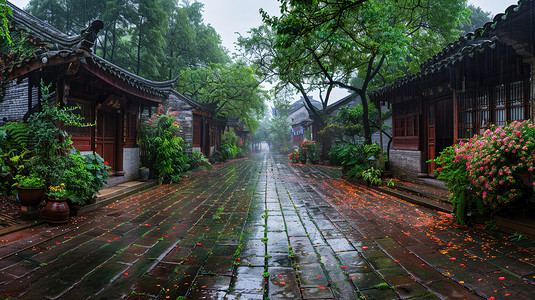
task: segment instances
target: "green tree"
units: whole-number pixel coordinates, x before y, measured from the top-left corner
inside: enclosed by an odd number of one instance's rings
[[[171,10],[168,30],[166,36],[167,45],[165,50],[166,56],[166,63],[165,67],[168,71],[168,79],[172,79],[182,70],[189,68],[205,67],[210,63],[227,63],[231,61],[221,43],[221,38],[214,28],[209,25],[204,24],[202,14],[203,4],[199,2],[188,3],[187,1],[183,6],[177,7]]]
[[[106,0],[106,8],[101,17],[104,23],[103,37],[101,41],[98,53],[104,58],[116,63],[116,53],[118,53],[119,44],[122,37],[127,35],[129,24],[132,24],[135,18],[136,12],[132,2],[127,0]]]
[[[291,108],[289,101],[282,99],[280,100],[276,100],[274,104],[276,113],[272,116],[267,125],[267,142],[271,145],[269,146],[286,152],[292,148],[291,139],[290,129],[291,125],[287,119]]]
[[[272,17],[264,13],[264,21],[269,27],[265,26],[252,30],[250,38],[241,38],[239,42],[260,73],[265,76],[276,76],[284,83],[292,85],[304,96],[308,106],[314,115],[324,122],[326,118],[325,112],[331,91],[335,86],[348,89],[356,93],[363,99],[367,99],[367,93],[370,88],[392,82],[394,78],[418,69],[419,64],[438,51],[442,46],[458,37],[459,31],[456,29],[465,16],[465,1],[448,0],[440,1],[422,0],[350,1],[334,1],[325,0],[301,1],[281,0],[281,17]],[[324,111],[316,110],[304,94],[311,89],[325,91],[325,98],[321,97]],[[371,139],[368,102],[363,100],[363,127],[365,141],[369,143]],[[358,85],[353,85],[351,80],[357,76],[358,80]]]
[[[135,49],[135,65],[134,72],[139,75],[155,79],[160,79],[158,71],[160,62],[164,55],[163,50],[165,43],[164,37],[167,27],[167,14],[163,7],[165,0],[136,0],[135,3],[137,7],[137,20],[135,20],[135,26],[130,33],[132,37],[131,41],[132,45],[131,50]]]
[[[353,108],[343,107],[338,111],[337,115],[328,120],[328,124],[324,130],[320,131],[320,134],[325,135],[338,144],[353,144],[362,143],[364,139],[363,112],[363,105],[359,104]],[[378,130],[381,126],[383,130],[389,129],[388,125],[380,124],[379,123],[378,111],[375,106],[369,104],[370,127]],[[387,119],[391,114],[390,110],[386,112],[382,113],[382,119]],[[391,138],[388,134],[383,132],[387,137]]]
[[[9,32],[9,23],[8,16],[12,14],[12,12],[11,8],[7,5],[6,0],[0,0],[0,25],[1,23],[0,30],[0,37],[6,39],[11,43],[10,35]]]
[[[204,23],[203,18],[203,4],[197,1],[181,0],[31,0],[27,8],[30,13],[68,34],[77,34],[96,18],[104,21],[104,26],[95,45],[96,53],[107,60],[141,76],[156,80],[165,80],[174,78],[183,70],[205,66],[211,63],[226,63],[230,62],[227,52],[221,44],[221,39],[213,27]]]
[[[177,90],[184,95],[197,102],[202,103],[211,104],[215,106],[217,116],[223,118],[237,117],[244,122],[247,128],[254,131],[258,126],[265,109],[264,101],[267,97],[266,92],[262,90],[260,82],[255,75],[253,70],[243,62],[239,61],[238,62],[227,64],[209,64],[206,68],[189,69],[185,70],[181,75],[176,84]]]
[[[26,8],[31,14],[48,23],[65,33],[70,34],[77,34],[93,20],[98,19],[101,14],[105,11],[106,5],[106,0],[31,0]]]
[[[468,20],[462,23],[459,29],[464,34],[471,32],[474,32],[478,28],[482,27],[486,23],[491,21],[491,13],[483,11],[480,7],[476,7],[471,4],[467,7],[471,12]]]

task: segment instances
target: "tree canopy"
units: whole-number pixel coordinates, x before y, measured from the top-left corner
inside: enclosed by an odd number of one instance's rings
[[[330,93],[334,87],[346,88],[366,99],[367,91],[375,86],[387,84],[395,78],[418,69],[419,64],[441,49],[445,44],[458,38],[459,34],[458,25],[466,18],[465,1],[449,0],[436,1],[428,0],[396,0],[340,1],[318,0],[307,1],[289,0],[281,0],[281,16],[270,16],[264,13],[265,25],[251,30],[251,36],[239,40],[247,58],[251,60],[261,75],[267,78],[276,77],[281,81],[279,86],[291,85],[303,96],[310,110],[321,120],[325,120]],[[323,112],[315,109],[306,94],[311,90],[319,90],[325,92],[321,97]],[[369,142],[371,138],[367,101],[363,101],[363,122],[365,140]],[[353,80],[356,76],[360,80]]]
[[[95,46],[97,54],[107,60],[141,76],[155,80],[165,80],[174,78],[183,70],[207,65],[211,63],[225,63],[230,61],[226,50],[221,44],[221,39],[213,27],[204,23],[202,15],[203,4],[199,2],[168,0],[31,0],[27,8],[30,13],[54,26],[65,33],[74,34],[78,33],[88,25],[92,20],[99,19],[104,21],[105,27],[100,33]]]
[[[486,23],[492,20],[491,17],[491,13],[483,11],[480,7],[476,7],[471,4],[467,6],[471,13],[469,19],[462,23],[459,29],[460,29],[463,34],[469,33],[470,32],[474,32],[478,28],[482,27]]]
[[[10,41],[8,18],[6,17],[11,14],[12,14],[11,8],[7,5],[6,0],[0,0],[0,38],[4,38]]]
[[[253,69],[240,60],[238,62],[226,64],[211,64],[203,68],[192,69],[188,69],[182,72],[176,84],[176,89],[184,95],[197,102],[215,105],[216,115],[222,118],[228,118],[235,117],[244,122],[248,129],[255,130],[258,126],[265,109],[264,101],[267,97],[266,92],[262,90],[260,83],[254,73]]]

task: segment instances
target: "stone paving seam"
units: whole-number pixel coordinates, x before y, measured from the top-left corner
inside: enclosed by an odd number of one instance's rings
[[[194,277],[193,281],[194,283],[196,279],[199,275],[199,271],[200,272],[202,268],[199,268],[199,270],[195,276],[195,279]],[[186,297],[190,292],[191,294],[191,289],[187,289],[189,290],[186,293]],[[230,178],[226,178],[228,179],[224,182],[228,182],[229,179],[230,181]],[[215,202],[212,206],[213,207],[217,206],[216,205]],[[253,196],[254,194],[254,190],[251,194]],[[230,218],[227,220],[230,221]],[[208,259],[209,259],[209,257],[205,258]],[[244,229],[243,227],[242,230]]]

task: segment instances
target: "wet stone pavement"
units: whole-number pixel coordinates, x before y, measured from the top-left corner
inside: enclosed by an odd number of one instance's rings
[[[257,299],[439,299],[535,299],[535,249],[507,241],[503,235],[476,229],[459,229],[452,226],[450,216],[421,208],[340,179],[340,170],[332,167],[289,164],[288,158],[262,152],[248,158],[214,166],[214,170],[197,172],[178,184],[161,186],[140,193],[59,227],[38,226],[0,238],[0,299]]]

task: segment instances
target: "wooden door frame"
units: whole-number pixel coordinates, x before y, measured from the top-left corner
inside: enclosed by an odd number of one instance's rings
[[[436,147],[436,101],[432,101],[427,103],[425,108],[426,120],[427,131],[426,132],[427,159],[427,160],[436,159],[435,153]],[[430,176],[434,176],[435,162],[430,162],[432,163],[427,163],[427,174]]]

